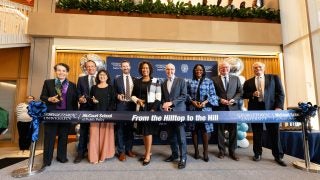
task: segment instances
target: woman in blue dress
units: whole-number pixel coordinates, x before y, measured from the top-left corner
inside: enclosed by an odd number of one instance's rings
[[[204,66],[201,64],[196,64],[193,69],[193,78],[190,82],[189,80],[187,88],[189,97],[189,111],[212,111],[212,106],[218,106],[218,98],[215,91],[214,85],[212,80],[206,78],[206,74]],[[211,132],[215,129],[213,127],[213,123],[204,122],[206,123],[189,123],[188,126],[192,133],[192,138],[195,150],[194,156],[195,160],[200,158],[199,154],[198,145],[198,133],[200,130],[203,144],[203,159],[205,162],[209,162],[208,151],[208,145],[210,137]]]

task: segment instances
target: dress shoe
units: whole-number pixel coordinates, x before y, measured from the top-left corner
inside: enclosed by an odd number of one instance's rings
[[[241,159],[233,153],[228,155],[230,156],[229,157],[234,160],[237,161],[239,161]]]
[[[277,158],[275,160],[280,166],[284,166],[284,167],[288,165],[282,160],[283,159]]]
[[[78,154],[76,158],[75,158],[73,162],[76,163],[74,164],[80,163],[83,158],[83,156],[79,154]]]
[[[119,161],[125,161],[126,160],[126,156],[125,153],[120,153],[118,156]]]
[[[186,166],[186,159],[184,159],[180,160],[180,162],[178,164],[178,169],[184,169]]]
[[[172,162],[178,159],[178,157],[171,156],[169,157],[163,161],[167,162]]]
[[[51,166],[51,162],[47,163],[43,163],[42,167],[40,168],[44,168],[48,166]]]
[[[125,154],[128,154],[126,155],[133,158],[136,157],[136,154],[131,151],[129,151]]]
[[[254,155],[253,157],[253,161],[260,161],[261,159],[261,155]]]
[[[61,163],[67,163],[68,161],[68,159],[64,159],[56,158],[57,161]]]
[[[218,158],[223,159],[224,159],[224,155],[225,156],[223,152],[219,152],[218,157]]]

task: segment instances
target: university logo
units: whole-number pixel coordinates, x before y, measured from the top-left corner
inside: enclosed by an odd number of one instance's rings
[[[188,65],[187,64],[183,64],[182,63],[181,68],[182,73],[187,73],[188,71]]]
[[[168,135],[167,131],[164,131],[164,130],[160,132],[160,139],[164,141],[167,140],[168,136]]]

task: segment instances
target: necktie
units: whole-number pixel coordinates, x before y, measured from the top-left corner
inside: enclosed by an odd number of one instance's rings
[[[227,90],[228,86],[227,76],[224,76],[224,84],[225,88],[224,86],[225,90]]]
[[[89,85],[91,90],[91,88],[94,84],[95,86],[95,78],[96,77],[92,76],[90,78],[90,84]]]
[[[88,76],[90,77],[89,86],[89,93],[90,95],[91,88],[94,84],[95,86],[95,77],[93,76]]]
[[[264,98],[263,97],[262,85],[262,81],[261,77],[257,77],[258,90],[260,95],[258,98],[258,101],[261,102],[262,102]]]
[[[172,82],[171,78],[168,78],[167,87],[168,93],[170,94],[172,86]]]
[[[125,92],[125,98],[126,100],[130,100],[131,98],[130,91],[130,87],[129,78],[130,77],[126,76],[126,85],[125,89],[126,87]]]

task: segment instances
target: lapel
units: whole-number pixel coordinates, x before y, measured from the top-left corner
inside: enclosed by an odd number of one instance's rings
[[[167,83],[168,79],[165,79],[163,86],[164,88],[165,97],[169,97],[170,94],[169,93],[167,87]]]
[[[224,90],[224,88],[223,83],[221,79],[221,75],[219,75],[218,78],[218,86],[220,87],[216,87],[222,90],[223,92]]]
[[[255,82],[256,76],[254,76],[254,77],[250,79],[250,83],[252,87],[253,90],[256,91],[257,91],[257,88]]]
[[[120,90],[120,92],[125,93],[125,85],[123,79],[123,75],[120,75],[118,78],[118,82],[117,80],[118,84],[118,87],[122,88]]]
[[[235,80],[232,75],[229,75],[229,77],[228,90],[227,88],[228,91],[231,90],[236,83],[236,82],[233,81]]]
[[[88,94],[90,92],[89,85],[89,75],[86,75],[84,78],[84,84],[85,86],[83,87],[86,87]]]
[[[171,95],[174,91],[177,83],[177,78],[174,78],[174,80],[172,84],[170,93]]]
[[[268,89],[270,81],[271,81],[271,76],[267,75],[264,75],[265,80],[264,84],[265,83],[264,92],[265,94],[267,89]]]
[[[225,92],[227,92],[229,88],[230,84],[230,75],[229,78],[229,84],[226,90],[224,87],[224,84],[222,80],[222,76],[220,74],[218,80],[219,78],[218,82],[219,80],[219,85],[220,87],[219,88],[221,89]]]
[[[54,96],[58,94],[57,93],[55,89],[55,79],[53,79],[48,82],[49,84],[50,89],[49,92],[50,96],[49,94],[50,97],[52,92],[52,96],[53,94]]]
[[[70,96],[70,92],[74,92],[72,91],[71,90],[71,82],[69,80],[69,85],[68,85],[66,94],[67,98]]]

